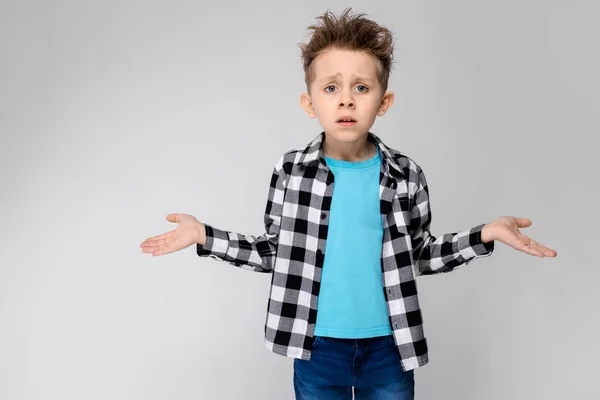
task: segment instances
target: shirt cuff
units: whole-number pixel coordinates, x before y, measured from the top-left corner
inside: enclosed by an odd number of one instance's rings
[[[205,232],[206,240],[204,245],[198,243],[196,244],[198,256],[207,256],[218,259],[223,259],[227,256],[227,252],[229,245],[229,236],[227,232],[213,227],[205,223]]]
[[[480,255],[485,255],[489,253],[493,252],[494,248],[495,242],[494,240],[484,243],[483,244],[481,236],[483,228],[485,224],[481,224],[476,227],[476,229],[475,244],[484,246],[483,247],[483,253]]]
[[[484,224],[480,224],[470,229],[467,234],[459,238],[459,247],[464,256],[467,260],[467,262],[471,261],[476,258],[489,256],[493,253],[495,246],[495,242],[491,241],[486,243],[482,243],[481,235]]]

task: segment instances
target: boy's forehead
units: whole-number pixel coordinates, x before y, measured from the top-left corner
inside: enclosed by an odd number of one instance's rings
[[[332,72],[334,73],[321,75],[316,74],[315,81],[328,81],[347,78],[360,80],[371,81],[376,81],[376,75],[373,73],[353,73],[345,74],[338,72]]]
[[[314,61],[314,66],[315,80],[342,78],[346,77],[353,78],[367,78],[374,79],[377,75],[377,65],[375,60],[370,56],[363,52],[343,50],[331,50],[319,55]]]

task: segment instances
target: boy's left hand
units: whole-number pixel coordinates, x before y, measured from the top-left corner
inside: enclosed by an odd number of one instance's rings
[[[503,216],[498,219],[484,225],[481,234],[481,238],[484,243],[489,242],[493,240],[497,240],[514,248],[529,254],[541,257],[557,257],[557,252],[538,243],[536,241],[521,233],[518,228],[523,228],[528,227],[532,224],[531,220],[524,218],[518,218],[510,216]]]

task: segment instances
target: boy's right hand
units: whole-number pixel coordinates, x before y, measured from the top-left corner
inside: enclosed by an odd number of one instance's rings
[[[167,214],[166,219],[170,222],[174,222],[179,224],[175,230],[153,237],[148,238],[139,245],[144,253],[150,253],[154,256],[163,255],[177,251],[197,243],[204,245],[206,240],[205,231],[205,225],[189,214]]]

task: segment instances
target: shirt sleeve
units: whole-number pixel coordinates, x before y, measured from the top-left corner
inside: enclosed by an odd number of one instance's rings
[[[283,155],[273,168],[264,218],[266,232],[260,236],[248,235],[220,229],[205,223],[206,241],[204,245],[197,244],[197,256],[207,256],[217,260],[224,261],[240,268],[256,272],[272,273],[277,249],[285,189],[285,174],[283,170]]]
[[[484,223],[463,231],[452,233],[447,233],[437,238],[431,234],[430,227],[432,218],[428,186],[425,176],[421,168],[417,166],[418,176],[418,183],[411,212],[410,231],[413,250],[413,265],[416,275],[426,275],[450,272],[472,261],[477,258],[490,256],[494,249],[494,241],[483,243],[481,239],[481,233]]]

